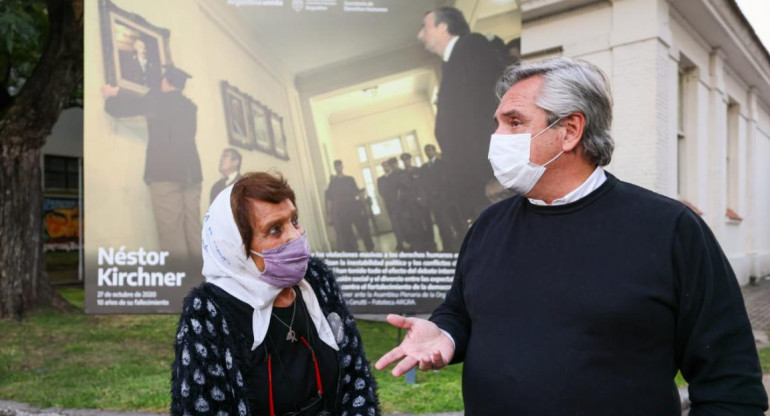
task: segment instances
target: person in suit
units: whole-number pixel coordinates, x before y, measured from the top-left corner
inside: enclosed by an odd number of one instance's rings
[[[329,221],[333,224],[337,237],[338,251],[359,252],[357,239],[352,230],[355,225],[358,236],[362,240],[367,251],[373,251],[374,245],[368,225],[368,221],[364,215],[363,204],[358,198],[359,190],[353,177],[343,174],[343,164],[341,160],[334,160],[335,175],[330,176],[329,184],[326,191],[327,213]]]
[[[485,36],[470,32],[469,26],[461,12],[453,7],[441,7],[427,13],[423,19],[423,25],[417,36],[428,51],[442,58],[442,73],[437,103],[437,111],[435,125],[435,136],[442,151],[443,157],[448,166],[447,173],[454,192],[454,199],[464,220],[471,221],[489,204],[484,194],[484,187],[488,179],[493,177],[487,158],[487,139],[496,127],[491,116],[498,105],[494,92],[495,83],[504,68],[498,52]]]
[[[210,202],[213,202],[216,197],[221,191],[241,177],[240,171],[242,158],[240,153],[234,148],[227,148],[223,150],[219,163],[219,171],[223,177],[212,185],[210,193]]]
[[[405,241],[401,217],[398,208],[398,194],[394,164],[398,165],[396,158],[391,158],[381,163],[384,174],[378,178],[377,187],[379,193],[383,201],[390,220],[392,230],[396,240],[396,244],[395,251],[403,251],[405,247]]]
[[[428,144],[424,148],[427,161],[420,169],[421,176],[426,195],[427,205],[439,230],[443,252],[455,252],[459,250],[459,243],[462,239],[467,227],[463,227],[459,217],[456,205],[451,203],[448,198],[451,188],[447,180],[446,167],[434,145]]]
[[[161,76],[161,72],[158,63],[148,58],[146,43],[143,39],[138,38],[133,41],[133,50],[123,50],[119,51],[119,56],[121,75],[123,79],[145,86],[152,88],[158,88]]]
[[[200,160],[195,141],[197,126],[197,106],[188,98],[184,96],[182,92],[190,75],[181,69],[167,65],[159,88],[150,90],[146,95],[139,96],[108,85],[102,86],[102,93],[105,98],[105,111],[115,118],[142,116],[146,117],[148,141],[145,161],[144,180],[148,186],[161,250],[170,252],[172,258],[183,260],[201,258],[201,226],[200,203],[202,175]]]
[[[404,226],[411,250],[418,251],[435,251],[436,247],[433,234],[433,227],[431,221],[427,198],[420,169],[412,165],[412,155],[404,152],[400,157],[405,169],[399,177],[398,196],[399,208],[404,212]]]

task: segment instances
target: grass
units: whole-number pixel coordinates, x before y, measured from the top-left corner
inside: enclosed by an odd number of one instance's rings
[[[157,412],[168,412],[170,367],[173,356],[172,346],[178,317],[173,315],[104,315],[66,314],[50,310],[44,310],[22,322],[0,322],[0,399],[19,401],[40,407],[89,408]],[[403,377],[395,378],[390,375],[390,368],[380,371],[372,369],[378,382],[383,413],[429,413],[462,410],[461,381],[462,365],[454,365],[437,372],[417,372],[417,385],[407,385]],[[368,358],[373,362],[396,344],[396,330],[385,323],[359,321],[358,326],[362,335]],[[84,290],[77,288],[60,288],[59,292],[76,307],[83,308]],[[770,346],[759,351],[763,372],[770,372]],[[676,380],[678,386],[687,385],[679,373]]]
[[[376,322],[358,321],[358,327],[362,336],[367,356],[372,362],[372,368],[378,383],[381,405],[383,413],[426,413],[455,411],[463,409],[461,390],[461,382],[462,364],[453,365],[438,371],[423,372],[418,370],[416,374],[416,385],[409,385],[405,383],[405,377],[394,378],[390,373],[392,367],[379,371],[373,369],[373,362],[396,345],[397,330],[387,324]]]
[[[168,412],[170,365],[173,359],[172,348],[178,315],[103,315],[65,314],[51,310],[44,310],[22,322],[0,321],[0,399],[19,401],[40,407],[89,408],[157,412]],[[406,385],[403,377],[393,378],[388,369],[374,372],[380,386],[379,393],[383,410],[387,413],[401,412],[408,413],[442,412],[462,409],[460,366],[452,366],[440,372],[417,373],[417,386]],[[397,330],[384,323],[359,321],[359,326],[369,359],[373,361],[395,345]],[[59,292],[74,305],[82,309],[84,301],[84,290],[77,288],[60,288]]]
[[[760,361],[762,368],[763,373],[770,373],[770,347],[767,347],[760,350],[759,351],[759,355]]]

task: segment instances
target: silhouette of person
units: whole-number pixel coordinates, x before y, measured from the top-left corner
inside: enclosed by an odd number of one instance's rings
[[[357,240],[353,231],[354,226],[358,235],[362,240],[367,251],[373,251],[374,245],[368,225],[368,221],[363,212],[364,207],[362,201],[358,200],[359,190],[353,177],[343,174],[343,164],[341,160],[334,160],[335,175],[330,176],[329,184],[326,192],[327,214],[334,227],[337,237],[338,250],[354,252],[359,251]]]

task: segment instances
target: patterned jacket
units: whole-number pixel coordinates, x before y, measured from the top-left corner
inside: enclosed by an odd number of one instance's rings
[[[238,361],[233,352],[235,345],[222,310],[200,285],[193,289],[185,299],[176,337],[175,350],[176,356],[172,366],[171,389],[171,416],[249,416],[253,415],[246,398],[249,387],[241,375],[241,370],[246,364]],[[380,416],[376,382],[369,369],[369,363],[365,356],[359,333],[331,270],[320,260],[311,257],[305,278],[314,290],[324,316],[336,311],[344,324],[344,340],[339,343],[338,360],[340,374],[336,404],[341,416]]]

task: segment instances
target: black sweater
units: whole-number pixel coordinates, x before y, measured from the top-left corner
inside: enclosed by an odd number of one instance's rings
[[[430,319],[449,332],[456,342],[454,362],[464,361],[463,386],[466,415],[603,415],[678,416],[682,413],[673,379],[679,369],[688,381],[693,415],[760,415],[767,406],[755,344],[740,291],[732,269],[707,225],[694,213],[676,201],[621,181],[608,174],[608,180],[591,194],[575,202],[559,206],[536,206],[519,196],[497,203],[484,212],[467,234],[457,264],[456,276],[444,303],[435,310]]]

